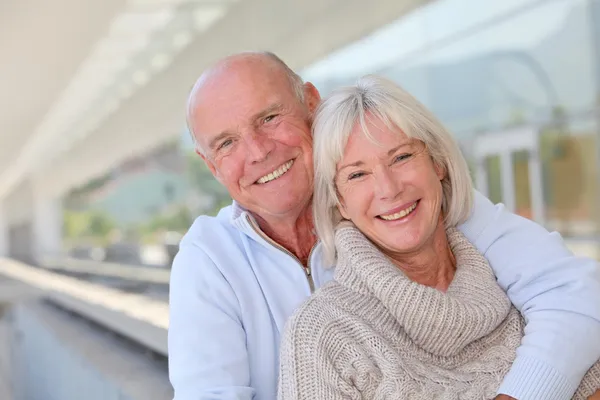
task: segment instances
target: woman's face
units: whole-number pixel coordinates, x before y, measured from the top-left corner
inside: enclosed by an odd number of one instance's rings
[[[408,138],[401,130],[391,130],[379,120],[367,115],[367,127],[375,142],[366,137],[357,123],[350,136],[342,160],[337,164],[336,184],[340,200],[339,210],[344,218],[350,220],[370,239],[389,255],[409,255],[419,251],[423,246],[431,242],[437,229],[443,230],[441,211],[443,194],[441,182],[445,173],[443,169],[434,164],[422,141]]]

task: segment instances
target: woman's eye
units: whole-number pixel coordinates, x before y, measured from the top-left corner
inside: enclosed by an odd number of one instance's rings
[[[411,155],[412,154],[402,154],[395,157],[393,162],[395,163],[398,162],[408,159]]]
[[[365,175],[364,174],[363,172],[354,172],[356,173],[351,173],[348,178],[348,180],[356,179],[361,177]]]

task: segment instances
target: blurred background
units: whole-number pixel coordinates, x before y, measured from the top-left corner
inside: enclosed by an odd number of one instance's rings
[[[154,380],[164,382],[164,332],[167,325],[168,270],[180,239],[198,215],[213,215],[231,200],[195,153],[185,125],[185,97],[202,70],[222,56],[245,50],[272,50],[324,94],[367,73],[383,74],[401,84],[428,106],[455,135],[469,162],[476,186],[492,200],[563,235],[569,247],[577,254],[600,259],[600,0],[369,0],[95,0],[2,0],[0,4],[0,257],[0,272],[6,276],[4,292],[13,322],[3,329],[13,356],[0,356],[0,399],[56,399],[87,398],[65,383],[61,393],[52,388],[24,389],[32,376],[57,378],[32,350],[47,351],[45,331],[57,333],[38,317],[49,313],[14,298],[40,299],[96,325],[76,337],[91,337],[102,329],[122,338],[144,354],[152,352],[151,362],[143,358],[142,365],[156,362]],[[88,363],[87,387],[96,388],[100,399],[137,398],[99,371],[98,360]],[[82,361],[68,361],[59,338],[55,340],[51,359],[81,372]],[[153,390],[152,398],[169,398],[167,384]],[[134,305],[114,302],[123,293],[136,297]],[[116,313],[109,316],[87,306],[90,302]],[[140,339],[139,328],[151,333]],[[38,336],[22,339],[34,330]]]

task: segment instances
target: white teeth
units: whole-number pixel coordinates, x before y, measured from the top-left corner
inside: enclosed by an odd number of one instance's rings
[[[388,215],[381,215],[380,217],[385,220],[390,221],[399,219],[404,217],[411,213],[416,208],[417,204],[417,202],[415,202],[409,207],[394,214]]]
[[[264,176],[257,180],[257,183],[262,184],[269,182],[280,177],[284,174],[290,169],[293,164],[294,160],[290,160],[276,170]]]

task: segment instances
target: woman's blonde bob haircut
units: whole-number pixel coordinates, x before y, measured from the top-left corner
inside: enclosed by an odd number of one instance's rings
[[[342,219],[338,209],[339,201],[335,183],[337,165],[342,158],[349,137],[356,124],[360,124],[364,133],[374,140],[366,128],[366,117],[380,120],[393,130],[423,142],[433,161],[445,171],[445,177],[442,181],[443,195],[442,210],[446,227],[454,227],[465,221],[470,214],[473,202],[473,188],[468,166],[457,144],[451,135],[429,110],[411,95],[392,81],[378,76],[368,75],[359,79],[354,86],[337,89],[321,103],[316,113],[313,126],[314,146],[315,186],[313,209],[316,230],[323,244],[326,263],[332,265],[336,262],[335,239],[335,228]]]

